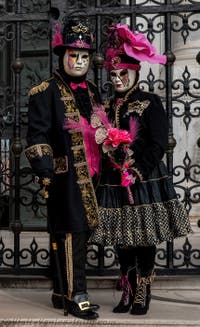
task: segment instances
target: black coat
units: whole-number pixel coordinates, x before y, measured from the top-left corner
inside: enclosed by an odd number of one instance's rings
[[[92,110],[92,106],[100,102],[96,86],[87,80],[88,89],[82,89],[79,87],[76,91],[72,91],[61,74],[57,71],[52,78],[43,82],[38,86],[32,88],[29,93],[30,97],[28,119],[27,148],[25,152],[34,172],[42,180],[45,176],[51,180],[49,188],[49,198],[47,199],[48,221],[51,225],[51,229],[60,232],[78,232],[87,230],[89,226],[92,230],[96,225],[98,221],[98,215],[97,204],[92,181],[90,177],[88,168],[84,142],[82,133],[63,129],[64,119],[69,117],[78,121],[81,113],[89,122]]]

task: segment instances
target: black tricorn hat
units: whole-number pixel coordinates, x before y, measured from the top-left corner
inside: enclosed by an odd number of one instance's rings
[[[92,32],[91,32],[89,27],[84,21],[84,23],[79,20],[73,18],[67,17],[63,19],[63,28],[62,32],[59,23],[55,25],[56,29],[56,33],[53,37],[52,42],[53,52],[57,55],[59,55],[64,52],[62,51],[67,48],[77,49],[81,49],[85,50],[94,51],[93,47],[92,49],[93,36]]]

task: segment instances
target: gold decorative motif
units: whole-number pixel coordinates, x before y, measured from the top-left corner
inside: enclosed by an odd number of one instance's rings
[[[120,129],[120,123],[119,116],[120,110],[123,104],[126,103],[129,97],[134,91],[138,89],[138,84],[134,85],[136,86],[132,86],[134,87],[128,91],[126,95],[123,99],[123,101],[120,101],[116,106],[114,109],[115,109],[115,123],[117,128]]]
[[[42,179],[43,188],[42,189],[44,199],[47,199],[49,197],[49,193],[47,189],[47,188],[51,183],[51,182],[50,178],[45,177],[45,178]]]
[[[43,81],[42,83],[32,88],[31,89],[28,94],[28,96],[31,96],[36,94],[40,92],[42,92],[46,90],[48,88],[49,84],[47,81]]]
[[[81,192],[83,205],[85,209],[88,225],[91,230],[98,226],[98,206],[92,180],[90,176],[85,150],[85,146],[82,132],[73,130],[71,132],[71,138],[72,148],[74,159],[74,165],[76,170],[77,176],[77,182],[79,186]],[[78,122],[80,121],[80,114],[77,107],[73,94],[67,84],[60,77],[61,81],[58,80],[58,87],[60,91],[65,107],[65,116],[73,115],[77,118],[74,119]],[[94,96],[88,85],[88,91],[91,103],[93,105],[95,104],[94,100]],[[72,100],[68,101],[69,97],[73,98]]]
[[[143,180],[143,176],[141,172],[140,173],[139,169],[135,168],[137,167],[131,166],[131,170],[132,170],[136,173],[140,180],[141,182]]]
[[[137,100],[137,101],[132,102],[128,104],[128,110],[125,114],[124,116],[128,116],[130,113],[135,112],[140,116],[142,115],[144,110],[149,106],[150,102],[149,100],[141,101]]]
[[[74,26],[72,26],[72,28],[73,32],[78,33],[82,33],[80,32],[85,33],[86,33],[90,30],[89,29],[88,27],[83,25],[84,24],[79,23],[78,25]]]
[[[25,150],[25,154],[28,160],[31,161],[35,158],[38,157],[44,157],[42,156],[47,155],[53,157],[53,152],[51,146],[47,144],[38,144],[31,146],[26,149]]]
[[[55,172],[55,174],[59,174],[64,173],[68,171],[68,157],[66,156],[62,157],[58,157],[53,159],[54,166]]]

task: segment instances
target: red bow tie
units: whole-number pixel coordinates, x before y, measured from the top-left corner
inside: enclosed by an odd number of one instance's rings
[[[85,82],[82,82],[78,84],[72,82],[71,81],[70,86],[73,90],[76,90],[78,87],[83,88],[87,88],[87,86]]]

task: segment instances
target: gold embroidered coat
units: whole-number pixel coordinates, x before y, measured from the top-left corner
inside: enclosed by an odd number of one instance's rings
[[[60,232],[78,232],[94,228],[98,222],[98,216],[97,203],[92,180],[89,173],[83,136],[81,132],[65,130],[63,128],[64,119],[69,117],[74,119],[78,122],[80,119],[79,105],[76,98],[76,94],[70,88],[68,84],[57,71],[52,78],[43,82],[38,86],[32,88],[29,93],[30,98],[29,105],[27,142],[28,146],[25,152],[28,159],[35,174],[40,177],[50,179],[52,183],[48,186],[49,196],[47,200],[48,220],[53,230]],[[98,92],[96,86],[87,80],[87,88],[84,92],[86,101],[82,104],[89,120],[94,105],[100,102]]]

